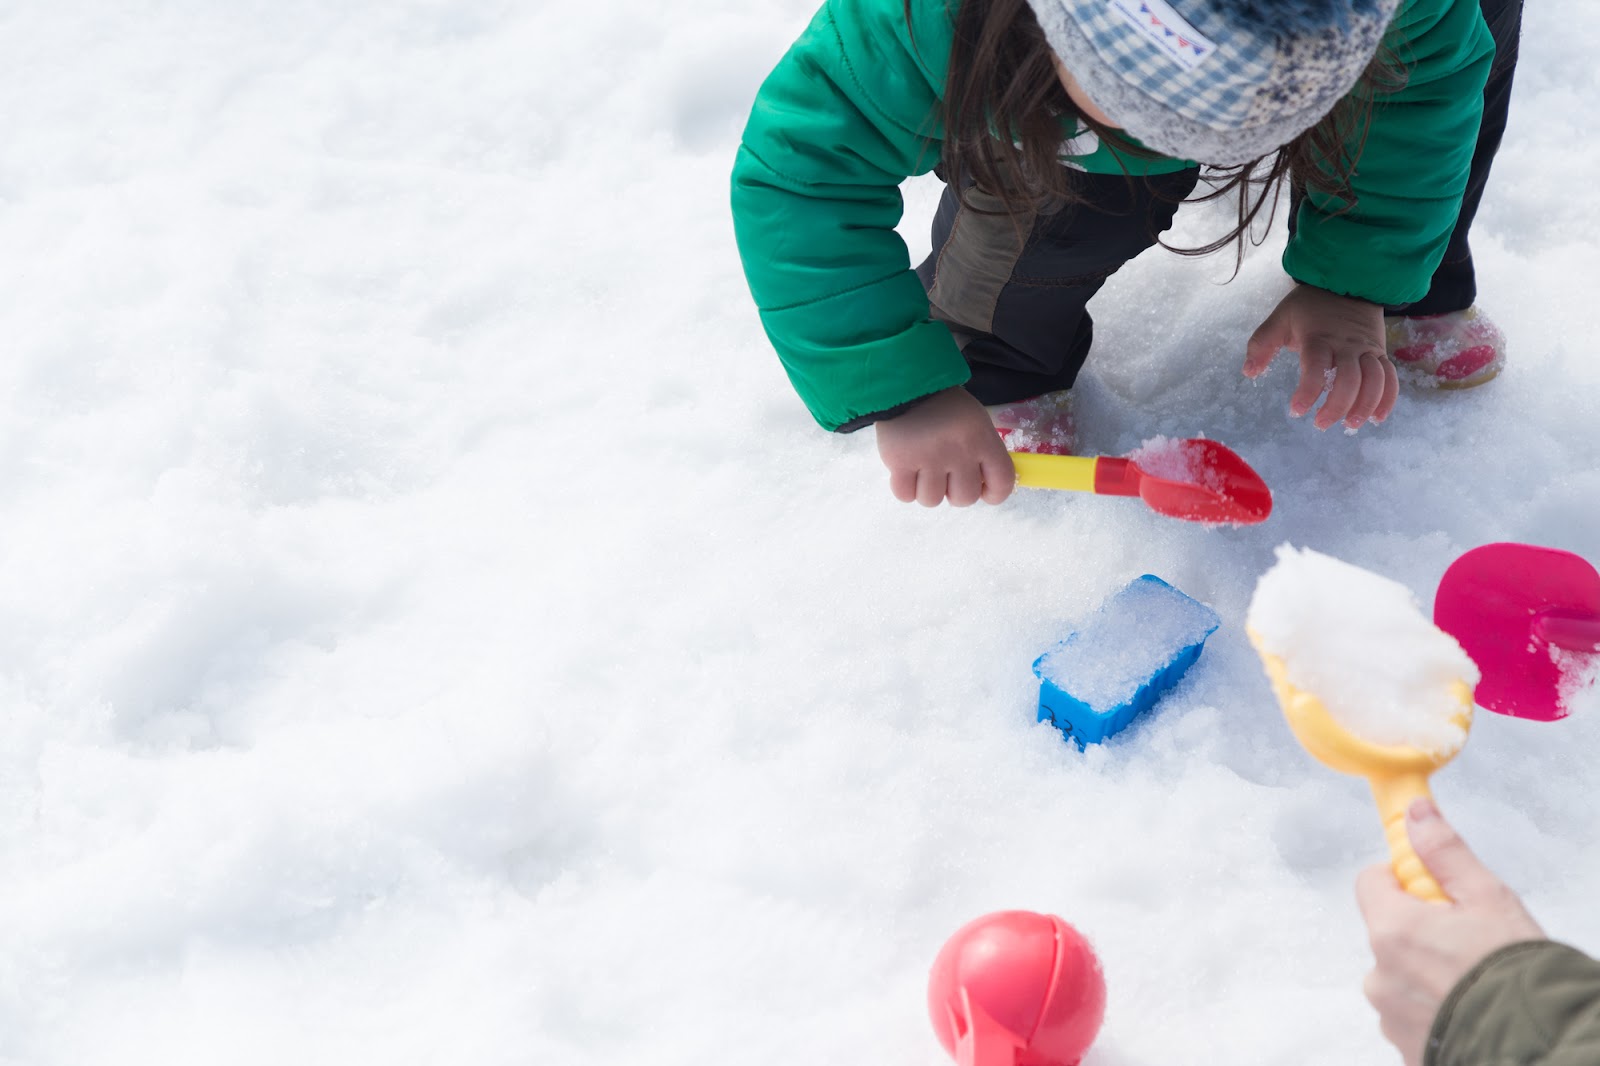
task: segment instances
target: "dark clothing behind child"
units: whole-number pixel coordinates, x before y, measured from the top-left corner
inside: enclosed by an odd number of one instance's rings
[[[933,252],[917,270],[929,292],[932,316],[947,323],[973,374],[965,386],[985,405],[1001,404],[1071,387],[1090,350],[1094,329],[1086,304],[1122,265],[1149,247],[1171,225],[1178,206],[1196,184],[1200,171],[1193,167],[1131,180],[1120,174],[1075,174],[1085,202],[1013,216],[1002,213],[999,199],[969,187],[960,196],[952,185],[945,188],[933,225]]]
[[[1483,96],[1483,114],[1467,184],[1455,227],[1442,259],[1431,280],[1428,294],[1414,302],[1389,306],[1388,313],[1395,315],[1429,316],[1467,309],[1473,305],[1477,296],[1476,276],[1469,243],[1470,231],[1480,205],[1507,124],[1514,77],[1518,58],[1524,0],[1480,0],[1480,7],[1495,45],[1495,55]],[[1289,216],[1291,233],[1299,200],[1297,195]]]
[[[1506,128],[1519,45],[1524,0],[1481,0],[1481,8],[1497,49],[1484,95],[1484,112],[1468,182],[1458,220],[1444,256],[1433,277],[1428,295],[1416,302],[1391,309],[1407,315],[1431,315],[1466,309],[1475,302],[1478,291],[1468,235],[1484,193],[1491,168]]]

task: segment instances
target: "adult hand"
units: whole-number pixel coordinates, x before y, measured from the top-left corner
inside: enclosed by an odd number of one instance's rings
[[[1378,1012],[1382,1033],[1401,1053],[1406,1066],[1418,1066],[1423,1060],[1426,1041],[1437,1012],[1457,982],[1485,957],[1503,946],[1545,936],[1511,889],[1485,868],[1440,814],[1431,800],[1418,798],[1407,811],[1407,832],[1418,856],[1453,902],[1427,903],[1406,894],[1387,865],[1367,868],[1359,875],[1356,886],[1358,902],[1368,929],[1376,966],[1365,980],[1364,993]]]
[[[965,507],[981,499],[995,505],[1009,497],[1015,486],[1015,469],[1001,439],[982,404],[963,388],[955,387],[931,395],[904,413],[875,424],[880,455],[890,472],[890,487],[897,499],[933,507],[946,498],[954,506]]]
[[[1398,374],[1386,351],[1382,306],[1298,283],[1249,339],[1243,373],[1252,379],[1264,372],[1282,348],[1298,351],[1302,370],[1298,385],[1290,400],[1290,411],[1296,418],[1308,412],[1326,389],[1327,397],[1313,423],[1324,430],[1341,421],[1350,429],[1357,429],[1368,421],[1383,422],[1392,411],[1398,394]]]

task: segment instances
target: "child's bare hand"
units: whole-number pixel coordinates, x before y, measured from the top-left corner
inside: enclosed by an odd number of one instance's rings
[[[1381,1031],[1400,1051],[1406,1066],[1417,1066],[1423,1060],[1426,1040],[1439,1009],[1454,987],[1475,965],[1498,948],[1544,935],[1512,890],[1486,869],[1439,813],[1431,800],[1417,799],[1407,813],[1406,828],[1416,854],[1453,901],[1447,904],[1423,902],[1406,894],[1387,865],[1366,868],[1357,880],[1357,896],[1367,927],[1376,965],[1365,981],[1365,994],[1378,1012]]]
[[[1382,422],[1390,415],[1398,394],[1398,376],[1385,348],[1383,313],[1381,306],[1301,284],[1294,288],[1250,338],[1243,373],[1251,379],[1264,372],[1282,348],[1300,353],[1301,377],[1289,403],[1296,418],[1307,413],[1326,389],[1327,398],[1313,420],[1318,429],[1326,429],[1341,421],[1352,430],[1369,421]]]
[[[953,506],[965,507],[981,499],[995,505],[1009,497],[1015,486],[1015,468],[984,406],[965,389],[956,387],[934,394],[902,414],[875,424],[880,455],[889,470],[891,490],[898,500],[934,507],[947,498]]]

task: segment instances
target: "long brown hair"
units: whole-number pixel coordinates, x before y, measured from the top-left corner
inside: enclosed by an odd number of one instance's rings
[[[979,189],[1000,198],[1006,212],[1051,202],[1080,203],[1084,196],[1074,188],[1073,171],[1059,163],[1064,120],[1090,130],[1125,156],[1149,155],[1119,132],[1085,117],[1069,98],[1057,75],[1054,54],[1026,0],[950,0],[958,5],[942,115],[945,132],[940,171],[953,183],[965,174]],[[1246,240],[1260,244],[1251,231],[1264,208],[1269,229],[1285,178],[1300,192],[1313,191],[1329,196],[1346,212],[1357,202],[1349,181],[1364,145],[1374,94],[1398,89],[1405,77],[1382,47],[1357,86],[1322,121],[1271,155],[1238,166],[1206,167],[1203,176],[1211,191],[1193,198],[1197,203],[1237,196],[1236,225],[1225,235],[1198,248],[1168,248],[1186,255],[1204,255],[1234,244],[1237,264],[1242,261]],[[910,23],[912,0],[905,0],[905,16]]]

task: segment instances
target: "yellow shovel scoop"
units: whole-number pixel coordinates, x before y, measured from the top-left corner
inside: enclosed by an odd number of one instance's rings
[[[1371,785],[1389,847],[1392,868],[1401,885],[1413,896],[1427,901],[1446,902],[1450,900],[1417,857],[1406,833],[1405,812],[1415,798],[1430,796],[1429,776],[1456,755],[1460,746],[1442,751],[1427,751],[1413,746],[1373,744],[1356,736],[1338,723],[1316,696],[1291,686],[1284,661],[1264,648],[1258,634],[1251,630],[1249,636],[1261,657],[1276,696],[1295,737],[1312,756],[1333,770],[1366,777]],[[1472,692],[1465,683],[1456,680],[1451,691],[1461,705],[1456,720],[1464,743],[1474,707]]]
[[[1480,672],[1458,643],[1423,615],[1409,589],[1400,583],[1317,552],[1285,545],[1277,548],[1277,563],[1259,579],[1247,614],[1247,633],[1262,659],[1274,693],[1297,740],[1316,759],[1336,771],[1365,777],[1370,783],[1388,843],[1394,875],[1407,892],[1423,900],[1444,901],[1448,898],[1415,854],[1406,831],[1405,814],[1414,799],[1430,796],[1429,776],[1455,756],[1465,741],[1474,710],[1473,688]]]

